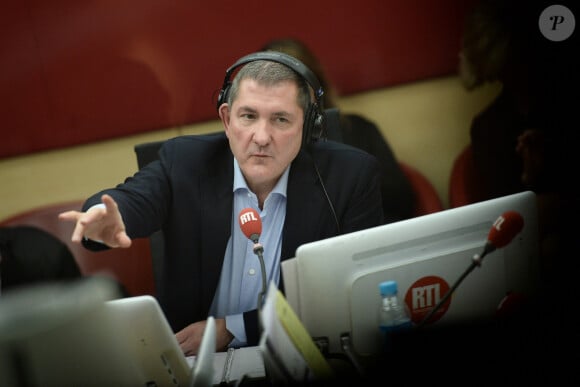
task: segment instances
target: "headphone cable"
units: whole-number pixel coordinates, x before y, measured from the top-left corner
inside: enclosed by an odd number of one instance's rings
[[[317,165],[313,157],[312,159],[314,167],[314,168],[319,180],[326,199],[329,206],[337,227],[337,230],[338,234],[341,234],[341,230],[337,215],[332,202],[326,189],[322,178]]]

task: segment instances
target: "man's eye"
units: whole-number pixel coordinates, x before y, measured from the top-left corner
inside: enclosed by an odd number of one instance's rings
[[[255,119],[255,115],[253,114],[247,113],[243,113],[245,114],[241,114],[241,118],[245,120],[251,120]]]

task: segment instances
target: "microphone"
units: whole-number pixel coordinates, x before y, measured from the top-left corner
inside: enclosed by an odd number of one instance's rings
[[[252,208],[245,208],[240,212],[239,217],[239,224],[242,231],[248,239],[257,244],[262,231],[262,225],[261,220],[257,211]]]
[[[468,268],[430,311],[421,321],[417,326],[420,327],[427,323],[431,318],[441,307],[447,300],[453,292],[471,271],[477,266],[481,266],[482,261],[485,256],[490,253],[509,244],[523,228],[524,224],[523,218],[517,211],[506,211],[495,220],[488,234],[487,241],[481,254],[475,254],[472,259],[472,262]]]
[[[489,232],[486,244],[482,253],[473,257],[473,262],[474,260],[479,267],[481,262],[486,255],[509,244],[518,233],[523,229],[524,223],[522,216],[515,211],[507,211],[498,217],[493,224]]]
[[[258,242],[262,231],[262,223],[258,212],[252,208],[243,208],[239,214],[238,219],[240,227],[245,236],[254,243],[253,252],[257,255],[260,262],[262,278],[262,290],[258,296],[258,309],[261,309],[263,298],[266,292],[266,275],[263,255],[264,247]]]

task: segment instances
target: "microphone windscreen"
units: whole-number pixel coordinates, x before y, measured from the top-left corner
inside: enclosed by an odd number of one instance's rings
[[[505,212],[497,218],[489,232],[488,237],[488,241],[496,248],[501,248],[509,244],[518,233],[523,229],[524,223],[523,217],[517,211],[508,211]]]
[[[240,227],[245,236],[255,242],[257,242],[262,230],[262,223],[260,217],[258,213],[255,209],[251,208],[244,208],[240,213],[238,218]]]

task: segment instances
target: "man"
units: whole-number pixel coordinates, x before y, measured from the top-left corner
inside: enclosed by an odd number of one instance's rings
[[[147,237],[162,228],[165,240],[163,286],[157,290],[157,296],[185,354],[197,354],[207,315],[216,317],[217,349],[257,344],[259,339],[257,315],[257,300],[262,281],[252,242],[244,236],[238,225],[238,215],[243,208],[252,207],[259,213],[263,224],[262,245],[268,284],[272,280],[281,287],[280,261],[293,257],[297,248],[304,243],[380,225],[383,221],[380,187],[380,169],[375,158],[355,148],[329,141],[318,141],[310,132],[321,128],[322,109],[319,98],[323,92],[309,69],[292,57],[278,53],[256,53],[241,59],[228,70],[218,102],[218,111],[225,132],[201,136],[183,136],[166,141],[159,153],[160,159],[149,164],[117,187],[100,192],[87,200],[81,212],[72,211],[61,214],[59,219],[77,222],[71,239],[90,248],[129,247],[133,238]],[[236,68],[240,68],[232,82],[228,79]]]

